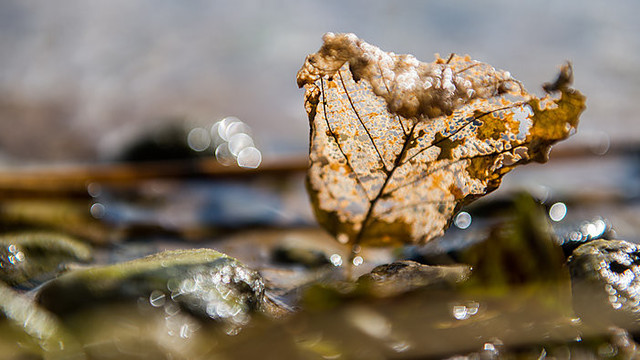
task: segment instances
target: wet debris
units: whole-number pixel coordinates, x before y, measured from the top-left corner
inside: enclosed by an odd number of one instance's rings
[[[38,302],[45,308],[61,316],[65,316],[83,309],[121,303],[136,304],[162,309],[169,314],[187,313],[200,319],[212,319],[223,323],[236,330],[247,324],[253,311],[261,311],[264,299],[264,284],[260,275],[255,271],[248,268],[237,260],[211,249],[167,251],[139,259],[112,265],[72,271],[43,285],[36,297]]]
[[[32,288],[45,281],[53,278],[66,270],[67,265],[75,263],[85,263],[92,259],[92,247],[70,236],[48,232],[21,232],[0,235],[0,279],[8,285],[25,289]]]
[[[28,297],[15,291],[0,281],[0,335],[0,354],[3,359],[70,359],[77,360],[86,359],[85,352],[73,335],[68,332],[55,316],[39,307]]]
[[[274,262],[282,264],[295,265],[301,265],[310,268],[316,268],[327,265],[330,265],[331,263],[325,252],[315,249],[303,248],[286,244],[282,244],[275,247],[272,251],[272,258]]]

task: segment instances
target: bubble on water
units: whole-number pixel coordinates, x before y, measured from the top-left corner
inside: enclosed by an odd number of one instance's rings
[[[90,211],[91,214],[94,218],[99,219],[103,218],[106,212],[106,209],[104,205],[100,203],[95,203],[91,206]]]
[[[230,151],[227,143],[223,143],[223,144],[218,145],[215,151],[215,155],[218,162],[224,166],[228,166],[232,165],[235,161],[233,154]]]
[[[561,202],[556,202],[550,207],[549,211],[549,215],[550,219],[556,222],[563,220],[567,213],[567,208],[565,204]]]
[[[240,151],[237,157],[237,162],[240,167],[249,168],[253,169],[258,168],[261,163],[262,159],[261,153],[256,147],[250,146]]]
[[[250,135],[251,133],[251,129],[248,125],[243,122],[239,120],[238,121],[231,124],[226,128],[226,135],[227,141],[230,141],[233,136],[239,134],[243,134]]]
[[[223,140],[228,142],[229,138],[227,134],[228,129],[232,126],[231,125],[237,122],[242,122],[236,117],[232,116],[228,116],[221,120],[218,124],[217,128],[218,136]]]
[[[339,243],[340,242],[342,244],[347,244],[349,240],[349,236],[347,234],[343,233],[339,233],[336,237]]]
[[[235,163],[241,167],[254,169],[260,166],[262,159],[262,154],[256,147],[253,139],[251,135],[251,128],[246,124],[236,117],[230,116],[219,121],[213,125],[210,131],[213,143],[216,148],[215,153],[217,159],[223,166],[229,166]]]
[[[102,186],[98,183],[92,182],[87,185],[87,192],[90,196],[94,198],[99,197],[102,193]]]
[[[25,260],[25,256],[23,252],[19,251],[15,253],[15,259],[19,262],[21,262]]]
[[[594,220],[592,223],[594,225],[595,229],[593,229],[593,233],[590,233],[591,236],[595,238],[596,237],[602,237],[607,229],[607,224],[603,219],[599,218]]]
[[[160,307],[164,305],[166,301],[166,298],[165,293],[159,290],[153,290],[149,297],[149,301],[152,306],[156,307]]]
[[[341,266],[342,264],[342,257],[338,254],[333,254],[330,256],[330,260],[333,265],[337,267]]]
[[[460,229],[466,229],[470,226],[472,222],[472,218],[470,214],[466,212],[462,212],[458,213],[454,220],[454,225]]]
[[[255,146],[253,140],[250,136],[245,133],[239,133],[232,136],[229,140],[228,146],[230,153],[234,155],[234,156],[238,156],[240,152],[246,148]]]
[[[452,306],[452,315],[455,319],[460,320],[465,320],[478,313],[479,307],[479,303],[473,301],[463,304],[457,304]]]
[[[593,223],[589,223],[584,226],[584,232],[591,238],[596,238],[600,235],[601,235],[598,230],[598,227]]]
[[[211,137],[208,131],[203,128],[197,127],[190,130],[187,136],[187,142],[189,147],[193,150],[199,152],[206,150],[210,146],[211,142]]]
[[[352,261],[352,262],[354,266],[359,266],[363,264],[364,260],[362,256],[355,256]]]

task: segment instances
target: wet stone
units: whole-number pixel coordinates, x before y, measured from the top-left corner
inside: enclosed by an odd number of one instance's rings
[[[167,251],[139,259],[108,266],[72,271],[44,285],[37,294],[37,299],[44,307],[61,316],[74,313],[79,310],[107,304],[129,304],[162,309],[169,315],[183,311],[202,319],[213,319],[238,328],[248,322],[252,311],[262,310],[264,295],[264,282],[258,273],[246,267],[237,260],[211,249],[184,250]]]
[[[620,240],[595,240],[577,248],[568,261],[572,282],[574,308],[577,314],[588,324],[604,326],[613,324],[630,330],[639,328],[640,316],[640,246],[629,242]]]
[[[369,273],[362,276],[358,279],[359,286],[370,289],[373,294],[379,296],[392,296],[425,287],[444,288],[450,288],[466,280],[469,276],[471,272],[471,268],[466,265],[435,266],[429,265],[425,265],[412,261],[406,260],[378,266]]]
[[[66,265],[71,263],[86,262],[92,258],[92,251],[91,247],[71,237],[54,233],[38,232],[26,232],[0,236],[0,279],[9,285],[24,288],[31,288],[54,277],[65,270]]]

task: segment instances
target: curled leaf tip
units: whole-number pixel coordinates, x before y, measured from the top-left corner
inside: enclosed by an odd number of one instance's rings
[[[548,82],[543,84],[542,86],[546,93],[551,93],[569,89],[569,88],[573,82],[573,73],[572,62],[568,61],[562,65],[556,79],[552,82]]]

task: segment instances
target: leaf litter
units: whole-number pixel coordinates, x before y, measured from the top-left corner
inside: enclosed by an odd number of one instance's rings
[[[310,122],[310,161],[307,184],[315,214],[320,224],[342,243],[356,245],[390,245],[406,243],[422,243],[441,235],[449,225],[454,214],[464,205],[498,188],[504,175],[518,165],[534,162],[546,162],[552,145],[574,133],[585,104],[585,96],[571,88],[572,68],[568,63],[563,66],[556,81],[544,85],[546,96],[539,98],[529,93],[507,71],[497,70],[488,64],[453,54],[446,59],[438,56],[432,63],[421,62],[411,55],[388,53],[359,39],[353,34],[326,33],[323,38],[324,43],[317,53],[309,55],[297,75],[298,86],[305,88],[305,106]]]

